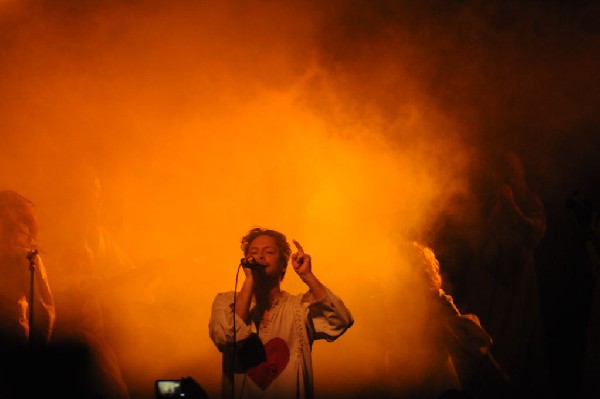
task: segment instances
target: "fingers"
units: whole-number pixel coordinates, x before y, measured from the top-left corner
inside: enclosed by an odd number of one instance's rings
[[[304,251],[303,248],[298,241],[294,240],[292,240],[293,243],[296,247],[300,256],[304,255]]]
[[[298,241],[294,240],[292,240],[293,243],[296,247],[298,252],[292,255],[292,260],[297,262],[299,266],[303,264],[306,257],[309,257],[304,252],[303,248]]]

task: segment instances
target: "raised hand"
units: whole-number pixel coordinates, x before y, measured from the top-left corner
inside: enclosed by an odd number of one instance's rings
[[[305,253],[302,246],[295,240],[291,240],[297,249],[297,251],[291,257],[292,261],[292,265],[296,273],[301,277],[310,274],[312,270],[311,259],[310,255]]]

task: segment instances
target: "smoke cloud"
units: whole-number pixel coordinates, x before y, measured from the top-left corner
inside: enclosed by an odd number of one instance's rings
[[[440,215],[463,213],[470,179],[488,149],[506,146],[519,150],[531,178],[547,202],[561,201],[573,187],[594,190],[588,175],[597,176],[598,76],[600,30],[593,23],[599,11],[593,3],[438,1],[228,2],[156,1],[0,1],[0,186],[20,192],[35,202],[41,222],[40,243],[51,283],[68,272],[56,248],[74,240],[72,227],[81,221],[89,175],[98,177],[102,198],[100,221],[140,271],[123,284],[128,307],[114,305],[115,346],[133,397],[152,395],[154,379],[192,376],[214,396],[220,390],[220,356],[207,334],[211,300],[218,291],[233,290],[241,236],[254,225],[277,229],[298,240],[314,259],[315,274],[344,299],[357,322],[338,342],[314,345],[316,392],[334,393],[345,388],[359,390],[374,384],[382,361],[373,338],[389,323],[410,326],[420,313],[403,317],[395,312],[381,313],[381,321],[365,323],[386,295],[404,287],[398,279],[398,242],[407,238],[428,239]],[[298,278],[288,272],[283,286],[293,293],[305,290]]]

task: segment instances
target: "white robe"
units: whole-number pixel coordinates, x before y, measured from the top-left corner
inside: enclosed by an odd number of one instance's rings
[[[313,341],[319,339],[333,341],[343,334],[353,323],[352,315],[341,300],[327,288],[327,298],[322,301],[310,301],[310,293],[295,295],[284,292],[280,300],[269,312],[268,319],[259,324],[256,306],[251,307],[251,322],[247,325],[239,316],[235,315],[235,338],[236,346],[241,352],[245,343],[258,336],[266,351],[266,360],[254,367],[236,367],[235,377],[232,381],[234,329],[233,308],[234,292],[218,293],[212,304],[212,311],[209,323],[209,335],[223,355],[223,365],[222,392],[223,398],[232,398],[232,384],[235,391],[234,398],[313,398],[313,375],[311,351]]]

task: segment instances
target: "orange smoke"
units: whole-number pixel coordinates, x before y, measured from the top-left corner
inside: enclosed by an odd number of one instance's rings
[[[114,344],[132,394],[151,395],[155,379],[191,376],[214,396],[220,389],[220,355],[208,338],[207,327],[212,297],[219,291],[233,290],[241,236],[254,224],[276,229],[299,241],[313,258],[315,274],[347,303],[357,322],[339,342],[314,344],[316,391],[334,392],[352,382],[357,391],[378,382],[382,358],[371,337],[386,328],[384,324],[364,322],[385,304],[388,293],[399,290],[397,275],[402,266],[398,241],[421,234],[452,194],[461,191],[461,173],[468,163],[467,152],[455,134],[456,127],[433,109],[421,95],[409,96],[416,87],[408,86],[397,117],[391,121],[374,114],[358,113],[327,84],[338,78],[316,66],[313,49],[320,13],[291,4],[195,6],[163,3],[87,6],[65,1],[55,7],[38,5],[4,14],[3,33],[10,33],[1,70],[4,92],[0,104],[6,141],[2,144],[2,185],[22,192],[36,203],[42,224],[41,245],[45,250],[50,281],[64,273],[63,265],[53,261],[52,235],[73,216],[71,205],[81,201],[68,183],[85,163],[96,169],[103,189],[102,221],[140,271],[124,284],[129,307],[115,302],[113,327],[121,331]],[[298,277],[288,274],[283,286],[290,292],[305,290]],[[409,312],[408,320],[420,317],[418,306]],[[387,78],[406,72],[390,67]],[[70,240],[69,232],[62,232],[64,241]],[[392,338],[388,345],[403,345]],[[404,138],[390,142],[392,135]]]

